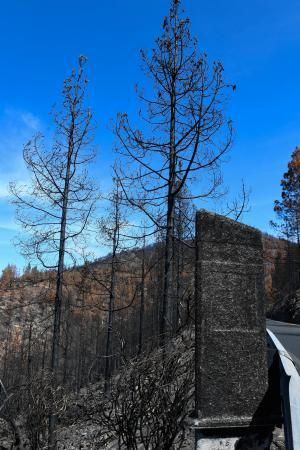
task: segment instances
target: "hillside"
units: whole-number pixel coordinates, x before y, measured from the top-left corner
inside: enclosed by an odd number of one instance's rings
[[[23,369],[28,363],[25,356],[31,347],[30,363],[34,370],[47,366],[48,355],[52,329],[52,313],[54,297],[55,280],[53,272],[44,272],[37,275],[34,270],[32,276],[27,274],[0,284],[1,317],[0,326],[0,353],[3,367],[15,363],[14,355],[21,360]],[[90,350],[84,354],[83,373],[88,371],[92,379],[97,379],[98,374],[93,375],[92,363],[97,367],[97,373],[101,372],[101,364],[96,363],[97,355],[102,352],[105,344],[106,323],[108,312],[111,255],[89,264],[67,271],[65,277],[65,297],[64,314],[66,318],[64,333],[66,358],[69,367],[61,370],[70,370],[74,359],[80,359],[84,344]],[[156,335],[159,310],[159,294],[162,287],[162,264],[161,249],[159,245],[146,247],[144,254],[141,248],[122,252],[118,255],[116,275],[116,291],[114,309],[115,330],[114,347],[120,351],[121,344],[126,356],[135,354],[139,339],[140,304],[141,298],[141,260],[145,258],[145,309],[143,321],[143,341],[151,346]],[[265,260],[265,281],[268,310],[278,301],[282,301],[297,289],[299,277],[299,260],[297,246],[268,235],[263,235],[263,241]],[[193,249],[183,245],[178,256],[180,266],[179,270],[181,277],[176,288],[179,293],[179,313],[178,323],[180,327],[193,316],[193,289],[194,253]],[[81,375],[77,374],[78,388],[89,380],[85,377],[81,381]]]
[[[105,396],[103,382],[89,384],[76,393],[61,392],[62,410],[61,408],[58,430],[59,450],[111,450],[135,448],[160,450],[166,448],[174,450],[194,448],[194,432],[192,428],[194,415],[194,327],[187,327],[182,333],[168,343],[166,359],[162,365],[162,350],[156,350],[126,362],[117,375],[113,377],[110,397]],[[11,431],[5,422],[0,420],[0,444],[3,450],[9,449],[13,441]],[[269,450],[284,449],[284,434],[282,428],[275,428]],[[37,405],[35,412],[42,423],[42,430],[46,425],[46,411]],[[35,400],[40,396],[35,391]],[[18,422],[22,423],[21,413]],[[20,426],[21,434],[24,429]]]
[[[141,380],[148,374],[143,384],[150,382],[151,365],[155,368],[152,382],[157,385],[156,377],[159,373],[158,329],[162,286],[162,247],[158,245],[122,252],[116,256],[115,285],[113,311],[113,326],[111,330],[106,326],[109,310],[112,259],[111,255],[83,266],[67,270],[65,274],[60,358],[59,369],[60,386],[55,387],[47,369],[50,361],[55,283],[54,273],[34,271],[12,279],[2,279],[0,295],[1,307],[0,340],[1,378],[8,393],[12,398],[7,405],[18,414],[21,429],[37,429],[36,415],[38,415],[38,433],[41,440],[50,404],[58,408],[60,420],[59,435],[65,449],[78,448],[114,448],[114,438],[120,432],[118,427],[128,425],[117,421],[116,412],[118,408],[129,408],[124,391],[128,390],[128,386],[137,386],[136,375]],[[193,345],[192,329],[194,310],[194,251],[189,241],[188,246],[182,244],[176,248],[173,270],[177,271],[176,285],[173,292],[177,299],[178,338],[168,344],[168,355],[174,355],[174,361],[183,359],[184,367],[190,366],[189,372],[183,372],[185,382],[180,385],[181,375],[176,376],[177,367],[170,368],[175,377],[162,384],[170,386],[172,393],[175,385],[189,399],[184,408],[185,416],[175,420],[182,420],[181,435],[176,426],[176,439],[184,449],[185,438],[189,443],[190,436],[187,432],[188,417],[192,410]],[[297,288],[298,266],[298,248],[286,241],[263,235],[265,265],[265,280],[267,299],[270,308],[279,301],[285,302],[287,293]],[[107,356],[105,352],[108,333],[111,333],[110,375],[109,380],[112,396],[109,402],[104,394]],[[150,408],[153,394],[148,397]],[[170,410],[168,405],[163,405],[162,409]],[[124,397],[124,406],[118,399]],[[32,399],[37,399],[34,405],[27,395]],[[7,429],[7,439],[12,431]],[[112,422],[115,428],[107,428]],[[106,430],[104,436],[98,430]],[[24,416],[28,415],[24,424]]]

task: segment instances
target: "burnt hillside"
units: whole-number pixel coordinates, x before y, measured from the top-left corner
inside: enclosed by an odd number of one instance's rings
[[[63,322],[64,322],[61,364],[61,377],[68,379],[67,373],[72,372],[71,379],[78,389],[91,379],[95,380],[102,373],[109,301],[109,286],[112,259],[110,255],[93,262],[67,271],[65,277]],[[52,319],[55,285],[55,277],[53,272],[38,272],[36,270],[13,279],[1,279],[0,291],[1,309],[0,338],[0,350],[2,365],[2,374],[9,373],[9,366],[18,364],[23,370],[30,365],[34,371],[46,367],[49,360],[52,328]],[[157,344],[160,295],[162,289],[163,253],[160,244],[147,246],[144,250],[138,248],[118,253],[116,273],[116,291],[113,310],[114,320],[113,345],[115,354],[113,366],[118,367],[122,357],[128,357]],[[283,300],[297,289],[299,280],[299,259],[297,246],[286,241],[263,234],[263,241],[265,261],[265,283],[268,306]],[[193,317],[194,261],[194,251],[190,242],[178,248],[173,270],[177,271],[178,275],[174,293],[178,299],[177,311],[179,328]],[[143,283],[144,289],[144,304],[141,306],[141,289]],[[144,273],[140,272],[144,258]],[[75,368],[79,362],[81,369]]]

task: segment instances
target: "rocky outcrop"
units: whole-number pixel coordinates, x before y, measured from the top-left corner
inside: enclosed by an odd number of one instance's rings
[[[283,298],[273,305],[273,306],[269,311],[268,316],[273,319],[292,323],[300,324],[300,288],[293,294],[291,294]]]
[[[265,281],[265,285],[267,304],[271,306],[279,301],[284,299],[291,292],[293,292],[300,287],[300,279],[299,275],[300,271],[300,252],[297,244],[265,234],[262,235],[264,265]]]

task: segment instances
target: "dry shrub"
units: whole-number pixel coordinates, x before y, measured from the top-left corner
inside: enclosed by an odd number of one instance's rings
[[[161,349],[143,357],[131,360],[117,377],[113,381],[110,395],[98,405],[98,418],[101,428],[99,435],[99,448],[104,448],[113,442],[117,442],[120,449],[134,450],[142,447],[146,450],[170,450],[176,444],[176,448],[180,448],[184,438],[185,420],[192,407],[191,402],[193,395],[193,350],[190,344],[190,340],[177,339],[172,347]]]
[[[51,413],[60,416],[66,408],[67,398],[66,394],[61,386],[55,386],[52,373],[45,371],[41,371],[17,386],[10,388],[9,391],[3,393],[2,403],[3,407],[0,413],[1,417],[10,425],[14,439],[14,448],[29,448],[32,450],[40,450],[46,448],[48,423],[48,418]]]

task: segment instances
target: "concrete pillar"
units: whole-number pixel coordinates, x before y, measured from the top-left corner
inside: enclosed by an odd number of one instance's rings
[[[202,210],[197,213],[196,300],[196,405],[198,416],[196,423],[196,450],[210,450],[246,448],[260,449],[259,439],[262,439],[262,446],[266,444],[266,440],[270,438],[270,429],[276,419],[272,416],[268,386],[268,371],[266,349],[266,336],[264,302],[264,279],[263,256],[261,233],[257,230],[224,217]]]

